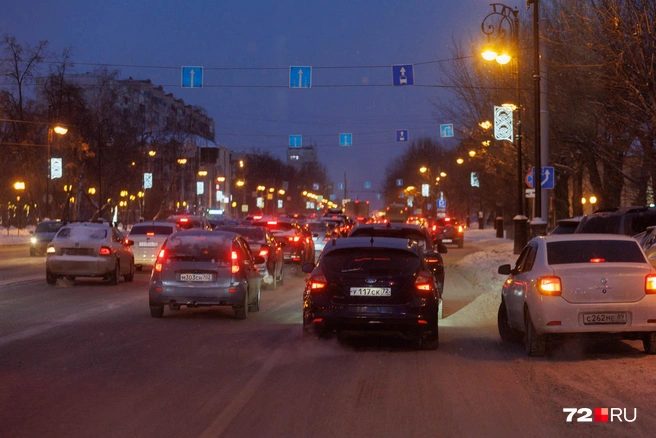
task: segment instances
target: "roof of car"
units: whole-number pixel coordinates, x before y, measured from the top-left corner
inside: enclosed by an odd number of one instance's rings
[[[234,232],[221,230],[210,230],[200,229],[195,229],[183,230],[173,234],[176,236],[204,236],[211,237],[228,236],[233,238],[241,236],[239,234]]]
[[[72,222],[64,225],[64,226],[69,227],[85,227],[106,228],[110,228],[114,226],[109,222]]]
[[[416,230],[423,233],[426,229],[425,225],[411,224],[399,222],[389,222],[385,224],[374,223],[364,224],[358,224],[354,229],[364,229],[387,230]]]
[[[165,221],[161,220],[157,221],[153,220],[154,221],[147,221],[135,223],[132,227],[147,226],[151,226],[155,225],[162,226],[167,226],[174,227],[177,225],[176,224],[170,221]]]
[[[583,233],[574,233],[570,234],[552,234],[545,236],[538,236],[532,240],[541,239],[547,242],[574,241],[602,240],[625,241],[629,241],[638,242],[633,237],[620,234],[597,234],[591,233],[587,234]]]
[[[330,242],[326,244],[324,251],[328,252],[335,249],[354,248],[371,248],[369,247],[382,248],[399,249],[408,250],[414,252],[418,252],[418,247],[415,241],[405,239],[382,237],[351,237],[347,238],[334,239]]]

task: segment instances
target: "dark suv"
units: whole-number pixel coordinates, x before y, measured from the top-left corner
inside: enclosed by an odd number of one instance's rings
[[[620,207],[616,208],[603,210],[598,210],[591,214],[587,215],[582,219],[575,232],[580,233],[624,234],[623,235],[633,236],[646,230],[648,226],[656,225],[656,208],[652,207]]]
[[[285,263],[291,263],[299,265],[297,275],[304,275],[300,268],[303,264],[310,263],[314,263],[315,257],[314,243],[311,233],[308,228],[288,219],[278,218],[279,219],[261,220],[251,222],[253,226],[264,226],[269,230],[277,242],[282,244],[284,259]]]

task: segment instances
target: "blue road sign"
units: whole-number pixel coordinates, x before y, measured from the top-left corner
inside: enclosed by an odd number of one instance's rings
[[[336,197],[334,194],[330,194],[329,196],[329,200],[333,201],[337,198]]]
[[[290,135],[289,138],[289,148],[301,148],[302,146],[302,135]]]
[[[393,85],[396,86],[410,85],[414,85],[414,78],[413,65],[393,65],[392,68]]]
[[[437,202],[437,208],[440,209],[446,209],[446,206],[447,204],[445,199],[438,199]]]
[[[320,186],[318,183],[313,183],[313,190],[319,190]]]
[[[541,169],[541,176],[540,180],[542,189],[554,189],[554,184],[555,174],[554,167],[548,166],[543,166]],[[526,182],[529,188],[534,188],[533,176],[535,172],[535,167],[532,167],[531,173],[526,176]]]
[[[343,183],[338,183],[338,189],[340,190],[344,190],[345,186],[345,184]]]
[[[401,179],[396,179],[396,186],[399,187],[403,186],[403,180]]]
[[[311,79],[312,67],[308,66],[290,66],[290,71],[289,88],[311,88]]]
[[[203,88],[203,67],[199,66],[183,66],[181,69],[181,86],[185,88]]]
[[[371,182],[367,181],[364,184],[364,188],[366,189],[370,189],[371,187]]]
[[[441,124],[440,127],[440,135],[442,138],[449,137],[454,137],[453,124]]]
[[[352,134],[350,133],[340,133],[339,136],[339,145],[342,146],[352,146]]]
[[[399,129],[401,130],[396,130],[396,140],[400,142],[407,142],[408,140],[408,130],[406,129]]]

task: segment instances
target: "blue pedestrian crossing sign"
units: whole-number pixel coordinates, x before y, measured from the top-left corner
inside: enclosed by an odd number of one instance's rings
[[[302,146],[302,136],[300,135],[290,135],[289,138],[289,148],[301,148]]]
[[[408,130],[406,129],[398,129],[400,130],[396,130],[396,141],[403,142],[407,142],[408,140]]]
[[[199,66],[183,66],[181,69],[181,86],[184,88],[203,88],[203,67]]]
[[[352,146],[352,134],[350,133],[340,133],[339,138],[339,145],[342,146]]]
[[[441,124],[440,127],[440,136],[443,138],[449,137],[453,137],[454,135],[453,124]]]
[[[414,76],[413,65],[393,65],[392,68],[393,85],[395,86],[414,85]]]
[[[289,88],[311,88],[312,67],[308,66],[290,66]]]

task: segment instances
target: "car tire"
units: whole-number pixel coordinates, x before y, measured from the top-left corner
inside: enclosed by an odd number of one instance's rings
[[[647,354],[651,355],[656,354],[656,332],[652,332],[650,333],[646,333],[643,338],[643,344],[646,355]]]
[[[497,322],[499,334],[502,340],[506,342],[517,343],[521,341],[524,336],[522,332],[513,328],[509,324],[507,314],[507,309],[504,301],[502,300],[498,310]]]
[[[246,291],[243,305],[239,306],[234,306],[233,308],[235,313],[235,317],[238,319],[246,319],[248,315],[249,306],[248,299],[248,291]]]
[[[438,322],[436,318],[433,322],[429,322],[428,327],[420,330],[419,339],[419,348],[422,350],[437,350],[439,347],[439,331]]]
[[[163,316],[164,310],[164,306],[160,306],[150,305],[150,313],[151,317],[156,318],[162,318]]]
[[[135,272],[135,266],[133,262],[132,263],[131,261],[129,274],[122,275],[125,281],[126,282],[131,282],[134,280]]]
[[[546,349],[546,335],[539,335],[535,330],[529,311],[527,309],[525,317],[525,325],[526,329],[525,340],[525,348],[526,352],[529,357],[539,357],[544,356]]]
[[[258,312],[260,309],[261,291],[259,288],[257,294],[255,301],[249,305],[249,311],[252,312]]]
[[[47,270],[46,273],[46,280],[48,285],[56,285],[57,279],[58,277]]]
[[[284,264],[281,263],[280,270],[280,275],[278,281],[279,285],[281,285],[281,287],[284,283]]]
[[[112,285],[118,285],[120,276],[120,265],[118,261],[117,261],[114,268],[114,272],[110,274],[109,280],[109,284]]]

